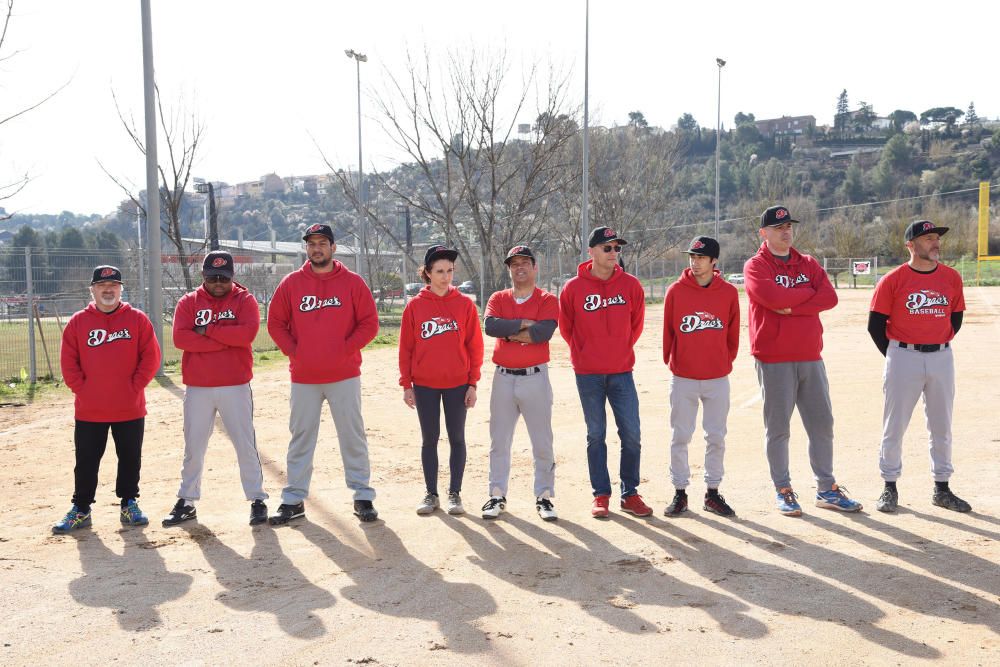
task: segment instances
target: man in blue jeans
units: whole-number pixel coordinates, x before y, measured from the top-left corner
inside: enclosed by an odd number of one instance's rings
[[[606,404],[610,402],[621,441],[620,480],[622,510],[637,516],[648,516],[653,513],[638,493],[641,448],[638,398],[632,375],[635,359],[633,348],[643,329],[645,305],[644,289],[637,279],[621,270],[618,260],[627,242],[608,227],[598,227],[591,233],[588,252],[591,259],[579,265],[578,275],[567,282],[560,296],[559,331],[569,345],[587,431],[587,449],[589,473],[594,496],[591,512],[597,518],[608,518],[611,484],[607,465]]]

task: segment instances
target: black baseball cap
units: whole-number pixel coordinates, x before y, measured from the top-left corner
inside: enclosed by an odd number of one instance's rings
[[[116,267],[109,265],[102,265],[94,268],[91,285],[102,282],[116,282],[120,284],[123,284],[121,271]]]
[[[533,266],[535,263],[535,258],[532,250],[529,246],[523,245],[518,245],[511,248],[504,259],[504,263],[509,266],[511,260],[515,257],[527,257],[531,259]]]
[[[429,267],[435,261],[439,259],[446,259],[454,262],[457,258],[459,254],[458,250],[438,244],[429,247],[426,252],[424,258],[424,266]]]
[[[788,209],[780,204],[769,208],[764,211],[761,216],[761,228],[776,226],[789,222],[798,223],[799,221],[792,218]]]
[[[915,238],[927,234],[935,233],[941,236],[948,232],[950,227],[938,227],[930,221],[926,220],[917,220],[910,224],[905,231],[905,240],[910,241]]]
[[[232,256],[229,252],[218,250],[207,253],[204,260],[202,272],[203,276],[223,276],[233,278],[234,274],[234,264]]]
[[[336,243],[332,229],[329,225],[321,224],[317,223],[310,226],[303,231],[303,241],[308,240],[308,237],[317,234],[325,236],[328,238],[331,244]]]
[[[698,236],[691,241],[688,249],[682,252],[691,255],[707,256],[714,259],[718,259],[720,254],[720,246],[717,240],[711,237],[705,236]]]
[[[615,241],[620,245],[626,245],[627,241],[618,237],[617,233],[611,228],[605,226],[601,226],[594,229],[591,233],[588,246],[592,248],[598,245]]]

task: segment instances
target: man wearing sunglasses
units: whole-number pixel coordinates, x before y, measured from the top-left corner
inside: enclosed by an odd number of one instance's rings
[[[266,494],[263,488],[263,475],[255,438],[251,387],[253,356],[252,345],[260,325],[258,302],[248,290],[234,281],[234,262],[230,252],[212,251],[205,256],[202,272],[203,285],[180,299],[175,310],[173,325],[173,344],[182,351],[182,378],[186,387],[183,406],[185,446],[178,500],[162,524],[170,527],[196,518],[195,502],[201,498],[201,482],[208,442],[214,428],[216,413],[220,416],[236,452],[244,495],[251,504],[249,525],[261,524],[267,520]]]
[[[577,276],[567,281],[560,297],[559,331],[569,345],[587,431],[587,453],[589,473],[594,497],[591,512],[594,518],[608,518],[611,484],[607,466],[606,405],[611,404],[621,441],[620,475],[621,509],[636,516],[648,516],[653,513],[638,493],[641,443],[638,397],[632,375],[635,359],[633,348],[644,328],[645,290],[635,277],[624,272],[617,262],[627,242],[612,229],[604,226],[593,229],[589,242],[589,260],[579,265]]]

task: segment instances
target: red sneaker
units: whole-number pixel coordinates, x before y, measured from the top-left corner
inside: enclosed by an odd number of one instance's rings
[[[594,497],[591,511],[592,517],[599,518],[607,518],[609,515],[609,504],[610,496],[606,495],[600,495]]]
[[[625,512],[632,514],[639,517],[643,517],[650,516],[653,512],[652,508],[646,505],[640,495],[635,494],[621,499],[621,509]]]

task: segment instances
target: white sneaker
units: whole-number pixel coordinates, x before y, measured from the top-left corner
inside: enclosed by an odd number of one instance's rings
[[[536,510],[543,521],[552,521],[557,520],[558,516],[551,501],[550,501],[548,497],[540,497],[536,499]]]
[[[465,513],[460,496],[459,492],[451,492],[448,496],[447,510],[450,515],[460,515]]]
[[[417,507],[416,511],[418,515],[424,515],[429,514],[439,507],[439,499],[437,495],[428,493]]]
[[[495,519],[505,510],[506,504],[506,498],[501,496],[493,496],[482,506],[482,517],[485,519]]]

